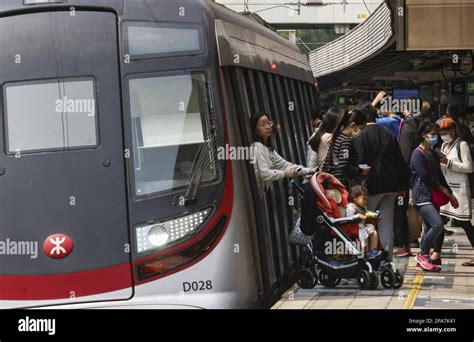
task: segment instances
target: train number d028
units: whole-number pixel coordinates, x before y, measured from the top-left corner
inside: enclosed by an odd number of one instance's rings
[[[183,292],[184,292],[195,291],[193,292],[201,291],[212,290],[213,286],[211,279],[206,281],[199,281],[187,282],[183,282]]]

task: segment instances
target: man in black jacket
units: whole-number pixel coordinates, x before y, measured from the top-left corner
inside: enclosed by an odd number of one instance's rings
[[[406,189],[406,191],[398,196],[395,202],[394,221],[394,256],[401,257],[410,256],[411,252],[410,248],[407,213],[409,197],[409,189]],[[404,161],[411,178],[410,161],[412,153],[421,142],[421,137],[418,132],[419,118],[412,115],[411,113],[405,112],[398,141]]]
[[[409,189],[409,173],[396,138],[383,127],[376,124],[377,113],[371,104],[367,104],[361,108],[367,116],[368,122],[367,126],[360,137],[353,141],[359,155],[359,163],[371,165],[371,171],[367,178],[367,187],[370,195],[368,203],[368,210],[379,210],[383,213],[378,225],[378,229],[381,242],[383,246],[384,250],[388,252],[390,261],[393,257],[394,237],[394,211],[396,195]]]

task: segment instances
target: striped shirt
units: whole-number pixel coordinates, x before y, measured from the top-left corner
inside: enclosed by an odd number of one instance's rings
[[[330,173],[340,180],[343,184],[348,185],[350,180],[358,177],[362,174],[362,170],[358,165],[358,154],[355,148],[351,137],[350,137],[342,133],[340,133],[334,142],[333,152],[331,156],[330,149],[323,164],[322,171]]]

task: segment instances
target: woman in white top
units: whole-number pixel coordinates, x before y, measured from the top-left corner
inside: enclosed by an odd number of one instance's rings
[[[331,107],[325,114],[323,117],[323,120],[320,126],[310,139],[308,143],[307,158],[307,167],[312,168],[320,168],[324,162],[326,158],[332,139],[332,135],[336,127],[342,112],[336,107]]]
[[[266,113],[255,113],[251,118],[251,126],[253,130],[255,143],[252,145],[255,155],[254,166],[258,185],[260,189],[265,191],[268,189],[270,182],[285,178],[292,178],[303,175],[314,173],[314,169],[308,168],[288,162],[283,158],[274,150],[272,142],[273,128],[274,124]]]
[[[450,203],[440,208],[440,214],[446,217],[452,218],[458,221],[460,226],[464,229],[472,247],[474,247],[474,229],[471,223],[472,214],[471,197],[469,179],[469,175],[473,170],[471,155],[469,146],[467,142],[461,140],[456,133],[456,122],[450,118],[445,118],[439,122],[440,127],[439,133],[443,141],[440,160],[441,164],[441,169],[448,183],[459,203],[459,208],[454,208]],[[474,266],[474,258],[471,261],[463,263],[463,266]]]

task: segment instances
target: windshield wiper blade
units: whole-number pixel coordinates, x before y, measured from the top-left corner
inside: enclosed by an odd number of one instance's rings
[[[209,160],[210,156],[204,152],[205,146],[209,144],[206,142],[201,144],[198,150],[191,170],[191,174],[189,180],[189,185],[186,192],[185,197],[185,205],[190,204],[195,202],[197,198],[197,191],[200,185],[205,168],[203,167],[206,160]]]

